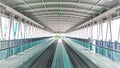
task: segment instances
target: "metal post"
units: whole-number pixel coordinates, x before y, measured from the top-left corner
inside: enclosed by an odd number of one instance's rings
[[[97,21],[97,40],[99,40],[99,21]]]
[[[112,21],[112,16],[111,14],[109,18],[109,22],[110,32],[110,39],[112,42],[112,25],[111,27]]]
[[[24,22],[24,40],[26,37],[26,19]]]
[[[9,31],[9,35],[8,40],[12,39],[11,38],[11,35],[12,25],[14,21],[13,22],[14,18],[14,15],[12,13],[10,16],[10,22],[9,26],[10,24]]]
[[[118,37],[117,41],[119,41],[120,35],[120,24],[119,27]]]
[[[1,16],[1,10],[0,12],[0,36],[1,34],[0,43],[0,49],[2,49],[2,42],[1,44],[2,36],[2,27]],[[0,53],[0,61],[2,58],[2,53]],[[1,9],[1,8],[0,7],[0,9]]]
[[[21,39],[21,37],[19,36],[21,32],[21,20],[22,20],[20,16],[18,19],[19,24],[18,29],[18,34],[17,39]]]
[[[103,24],[103,19],[100,20],[100,21],[101,33],[101,38],[103,41],[103,27],[102,22]]]
[[[107,27],[106,32],[106,36],[105,40],[107,41],[107,37],[108,31],[108,20],[107,23]]]

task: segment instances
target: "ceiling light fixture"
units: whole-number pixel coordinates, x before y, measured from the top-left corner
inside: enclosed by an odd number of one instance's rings
[[[59,10],[58,13],[59,16],[62,16],[63,14],[61,10]]]

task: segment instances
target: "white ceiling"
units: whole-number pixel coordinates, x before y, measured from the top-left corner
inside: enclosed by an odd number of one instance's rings
[[[73,26],[77,26],[86,21],[87,21],[108,10],[119,4],[118,1],[120,0],[2,0],[3,3],[6,4],[20,12],[32,19],[40,23],[44,26],[48,26],[45,28],[48,28],[52,30],[54,32],[65,32],[73,28],[75,27]]]
[[[56,32],[65,32],[65,30],[67,30],[71,28],[75,23],[71,22],[68,22],[59,20],[55,20],[51,22],[49,22],[43,23],[46,25],[50,28]],[[49,23],[51,24],[48,24]],[[63,24],[64,24],[64,25],[63,26]],[[70,28],[70,26],[71,26],[71,27]]]

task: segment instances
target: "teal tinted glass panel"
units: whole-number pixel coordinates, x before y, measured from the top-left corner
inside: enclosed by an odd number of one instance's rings
[[[73,41],[81,45],[82,46],[83,46],[89,49],[90,50],[92,50],[96,53],[98,53],[114,61],[120,62],[120,52],[119,51],[115,51],[111,49],[106,48],[104,47],[108,47],[112,48],[113,46],[108,45],[109,43],[106,44],[102,43],[104,44],[103,47],[95,45],[90,44],[85,42],[79,41],[81,40],[71,39]],[[120,48],[119,47],[119,46],[115,46],[114,49]],[[116,44],[111,44],[114,45]],[[100,44],[101,44],[101,43],[100,42]],[[95,48],[95,49],[94,50],[94,48]]]
[[[45,41],[46,41],[47,38],[43,39],[39,39],[41,40],[37,39],[39,40],[35,39],[30,39],[16,40],[15,41],[13,40],[12,39],[8,45],[8,41],[0,41],[0,45],[1,43],[0,48],[1,48],[0,53],[0,60],[2,60],[14,55],[16,55],[21,52],[28,49],[41,43]],[[22,46],[21,44],[22,42]],[[19,45],[18,46],[18,44],[19,44]]]

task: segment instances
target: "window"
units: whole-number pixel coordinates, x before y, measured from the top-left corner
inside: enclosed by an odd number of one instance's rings
[[[1,33],[1,39],[4,40],[8,40],[9,36],[9,18],[3,17],[1,17],[1,22],[2,26],[1,30],[2,28],[2,33],[1,31],[2,35]]]

